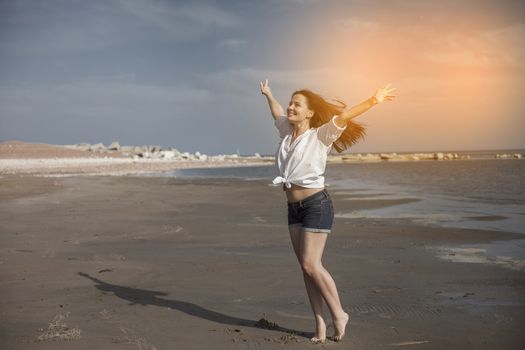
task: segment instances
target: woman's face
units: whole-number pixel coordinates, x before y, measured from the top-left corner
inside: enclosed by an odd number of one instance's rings
[[[298,123],[302,122],[307,119],[311,118],[313,116],[314,112],[308,108],[307,101],[306,97],[301,94],[294,94],[291,99],[289,105],[287,109],[287,115],[289,122],[294,123]]]

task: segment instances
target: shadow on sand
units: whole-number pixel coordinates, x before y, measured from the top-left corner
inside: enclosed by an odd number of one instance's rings
[[[111,292],[116,296],[127,301],[132,305],[152,305],[165,307],[183,312],[187,314],[208,320],[228,325],[236,325],[257,328],[263,328],[305,337],[309,335],[303,332],[278,326],[277,325],[268,327],[266,322],[257,321],[231,316],[204,308],[193,303],[183,301],[160,298],[159,296],[167,296],[164,292],[133,288],[107,283],[86,273],[78,272],[78,275],[91,280],[96,283],[95,287],[100,290],[106,292]]]

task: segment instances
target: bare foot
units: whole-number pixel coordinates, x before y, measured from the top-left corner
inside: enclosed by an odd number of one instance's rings
[[[319,319],[321,320],[316,320],[316,333],[314,337],[310,338],[310,341],[314,343],[325,343],[326,339],[326,325],[324,321],[325,320]]]
[[[349,320],[349,316],[345,311],[343,315],[344,316],[339,319],[333,321],[334,325],[334,333],[333,340],[337,342],[338,342],[342,340],[345,334],[345,329],[347,324]]]

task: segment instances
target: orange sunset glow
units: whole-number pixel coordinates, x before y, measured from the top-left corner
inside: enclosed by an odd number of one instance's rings
[[[358,118],[369,126],[365,142],[354,146],[351,151],[399,151],[522,148],[525,144],[521,135],[525,129],[525,104],[520,92],[525,82],[525,25],[520,21],[513,21],[512,8],[501,8],[487,4],[476,7],[447,4],[439,5],[423,2],[418,6],[404,9],[385,4],[385,9],[370,7],[326,8],[324,12],[309,17],[305,22],[310,24],[296,30],[281,43],[280,52],[284,52],[283,57],[293,57],[296,70],[305,70],[309,73],[303,76],[303,84],[318,90],[327,97],[338,97],[352,105],[370,96],[378,88],[390,82],[396,88],[394,100]]]
[[[513,0],[444,0],[440,1],[410,0],[267,0],[259,2],[225,1],[138,1],[93,1],[84,5],[55,3],[33,7],[17,1],[0,2],[0,138],[61,144],[118,140],[128,144],[155,144],[218,155],[229,153],[272,155],[275,150],[275,131],[257,85],[267,78],[278,101],[286,106],[293,91],[304,88],[313,90],[328,98],[338,98],[353,106],[369,98],[379,89],[391,83],[396,97],[359,116],[357,120],[367,126],[365,139],[347,150],[354,153],[525,149],[525,102],[521,94],[525,79],[525,2]],[[262,130],[256,135],[245,131],[253,127]],[[26,125],[42,125],[36,129]]]

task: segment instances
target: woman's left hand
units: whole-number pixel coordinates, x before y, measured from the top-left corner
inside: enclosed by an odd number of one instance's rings
[[[385,100],[387,100],[391,101],[396,96],[391,94],[395,89],[390,87],[392,84],[388,83],[385,87],[377,90],[373,97],[377,102],[377,103],[381,103]]]

